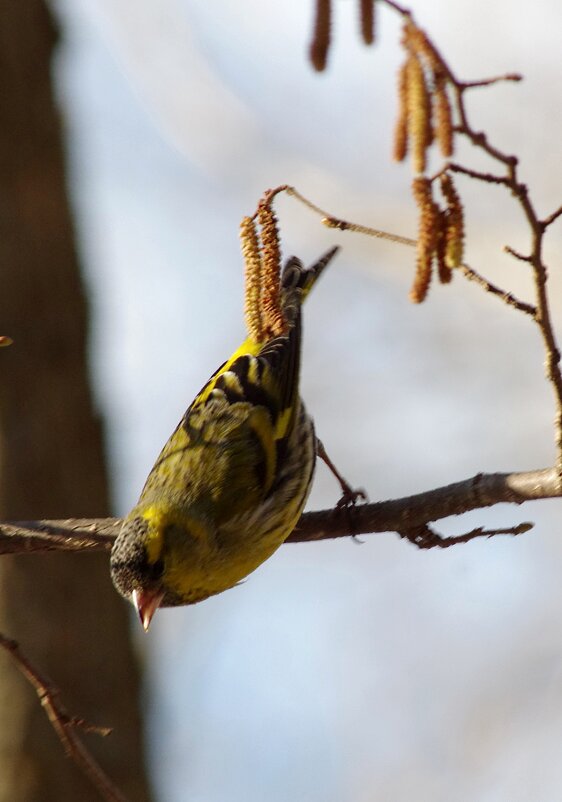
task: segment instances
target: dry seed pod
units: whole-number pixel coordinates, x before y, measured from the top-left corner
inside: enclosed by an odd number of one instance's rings
[[[445,240],[445,264],[450,268],[458,267],[462,263],[464,248],[464,211],[462,203],[454,185],[452,177],[447,173],[441,176],[441,190],[447,202]]]
[[[408,99],[408,59],[402,65],[398,74],[398,115],[395,127],[393,147],[393,160],[400,162],[404,160],[408,150],[408,110],[409,106]]]
[[[416,268],[416,275],[409,295],[411,302],[420,303],[426,298],[431,279],[432,264],[437,247],[441,223],[439,208],[433,199],[431,182],[425,177],[418,177],[413,180],[412,187],[413,195],[419,210]]]
[[[309,53],[312,65],[316,71],[323,71],[326,65],[328,52],[331,42],[331,0],[316,0],[316,13],[312,40],[310,46]]]
[[[431,98],[427,86],[423,67],[421,61],[415,54],[411,53],[407,62],[407,81],[408,121],[409,133],[412,140],[412,160],[414,172],[424,173],[426,165],[426,152],[432,141],[431,112]]]
[[[366,45],[371,45],[375,39],[375,20],[376,10],[375,6],[376,0],[359,0],[360,23],[361,29],[361,35],[363,40]]]
[[[448,158],[452,156],[454,151],[452,113],[447,91],[446,78],[442,71],[434,73],[434,80],[435,88],[434,92],[435,112],[435,135],[441,152],[444,158]]]
[[[258,218],[261,228],[261,306],[264,334],[266,338],[277,336],[285,331],[286,326],[280,303],[280,276],[281,256],[279,244],[279,236],[276,217],[270,205],[266,202],[260,202],[258,209]]]
[[[240,226],[240,235],[245,266],[245,318],[248,335],[254,342],[263,342],[263,331],[261,301],[261,260],[257,228],[254,220],[249,217],[244,217]]]

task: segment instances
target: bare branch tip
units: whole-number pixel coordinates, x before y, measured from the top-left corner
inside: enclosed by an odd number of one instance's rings
[[[532,257],[522,254],[507,244],[502,247],[503,252],[508,254],[520,261],[528,263],[532,263]]]
[[[558,219],[562,216],[562,206],[557,209],[541,222],[543,230],[545,230],[551,225]]]
[[[535,525],[533,522],[523,522],[515,527],[513,534],[516,535],[523,534],[533,529]]]
[[[73,717],[68,720],[68,725],[72,726],[90,734],[95,734],[101,737],[106,737],[113,733],[113,728],[99,725],[95,725],[80,717]]]

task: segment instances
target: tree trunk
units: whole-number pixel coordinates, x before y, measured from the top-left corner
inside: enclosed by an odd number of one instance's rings
[[[0,5],[0,334],[10,334],[15,345],[0,350],[0,518],[27,519],[39,517],[106,516],[109,512],[101,423],[92,406],[86,363],[87,310],[80,279],[66,190],[60,124],[50,81],[51,58],[56,39],[54,24],[43,0],[20,0]],[[115,783],[134,802],[150,799],[144,768],[141,723],[138,711],[139,675],[129,638],[128,611],[110,585],[107,556],[54,555],[6,557],[0,559],[0,630],[20,643],[22,650],[62,690],[62,700],[70,712],[115,729],[111,736],[83,735],[86,744]],[[95,802],[101,797],[71,761],[66,758],[31,686],[22,678],[6,654],[0,653],[0,802]]]

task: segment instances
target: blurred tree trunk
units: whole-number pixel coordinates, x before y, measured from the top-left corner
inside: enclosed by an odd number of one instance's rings
[[[92,407],[86,363],[87,310],[79,274],[65,184],[60,120],[54,104],[50,76],[52,51],[57,39],[53,21],[43,0],[21,0],[0,4],[0,333],[12,336],[16,344],[0,351],[0,517],[4,519],[107,515],[109,510],[100,421]],[[0,630],[19,641],[24,653],[61,688],[63,700],[70,712],[116,729],[107,739],[85,734],[83,739],[111,778],[133,802],[150,799],[143,763],[141,722],[138,711],[139,676],[129,638],[127,610],[110,585],[106,556],[57,555],[0,557]],[[98,793],[64,753],[33,691],[4,653],[0,653],[0,802],[88,802],[100,799]]]

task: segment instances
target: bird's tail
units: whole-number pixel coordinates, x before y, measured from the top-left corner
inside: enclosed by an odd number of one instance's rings
[[[260,348],[258,357],[268,363],[271,375],[275,376],[277,383],[277,393],[282,411],[289,410],[290,416],[281,416],[283,421],[283,431],[291,431],[298,393],[300,363],[301,325],[301,306],[304,299],[321,273],[331,260],[339,248],[333,247],[309,268],[305,268],[300,260],[294,256],[288,259],[281,276],[282,298],[282,310],[287,328],[286,332],[270,340]]]

